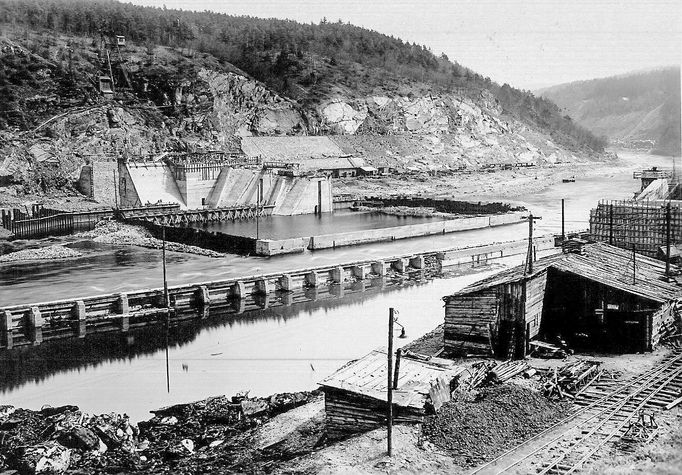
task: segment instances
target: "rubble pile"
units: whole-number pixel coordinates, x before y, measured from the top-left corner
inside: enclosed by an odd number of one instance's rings
[[[455,393],[453,400],[444,404],[436,415],[428,417],[424,424],[423,433],[427,440],[445,451],[455,459],[455,463],[465,466],[472,466],[493,458],[501,452],[514,446],[544,429],[562,418],[570,408],[569,404],[551,402],[542,396],[539,392],[512,384],[489,387],[473,393]]]
[[[48,407],[37,412],[0,405],[0,473],[15,470],[23,474],[76,472],[81,473],[214,473],[228,471],[237,472],[251,469],[261,462],[249,434],[250,430],[261,425],[270,418],[320,397],[317,392],[275,394],[268,398],[249,398],[242,395],[229,398],[222,396],[187,404],[182,404],[158,410],[153,418],[136,426],[130,422],[128,416],[116,414],[90,415],[83,413],[76,406]]]
[[[8,253],[9,254],[0,255],[0,263],[7,263],[34,260],[48,260],[75,258],[79,257],[83,254],[77,251],[62,245],[52,245],[52,246],[30,249],[26,249]]]

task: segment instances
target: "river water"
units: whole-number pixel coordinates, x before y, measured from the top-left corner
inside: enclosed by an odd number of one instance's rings
[[[251,220],[217,223],[213,223],[202,225],[198,224],[193,226],[208,231],[216,231],[237,236],[256,237],[273,240],[357,231],[424,223],[437,221],[441,221],[445,218],[427,216],[423,217],[403,216],[398,216],[375,212],[355,212],[348,210],[339,210],[332,213],[323,213],[320,217],[312,214],[289,216],[267,216],[257,221]]]
[[[213,315],[207,320],[180,327],[171,333],[169,354],[170,392],[166,391],[165,336],[155,328],[123,335],[89,336],[83,340],[58,342],[0,353],[0,402],[36,409],[45,404],[75,404],[90,412],[127,412],[135,421],[148,417],[148,410],[165,405],[250,389],[252,395],[314,388],[319,381],[350,359],[357,358],[384,344],[388,306],[397,308],[410,338],[398,341],[401,345],[441,324],[443,318],[442,297],[496,270],[492,267],[430,281],[388,286],[386,290],[351,293],[341,298],[311,302],[234,315]],[[161,286],[160,252],[131,247],[91,246],[80,260],[42,264],[0,266],[0,306],[151,287]],[[504,241],[526,236],[527,224],[510,226],[269,258],[231,256],[223,259],[168,253],[169,283],[178,284],[361,259],[379,258],[403,253]],[[560,231],[561,198],[565,198],[567,229],[587,229],[589,211],[600,198],[620,199],[630,197],[640,184],[631,178],[634,170],[653,165],[670,166],[670,158],[622,153],[622,168],[599,178],[576,178],[576,183],[558,183],[539,193],[519,197],[515,201],[543,218],[536,225],[537,234]]]

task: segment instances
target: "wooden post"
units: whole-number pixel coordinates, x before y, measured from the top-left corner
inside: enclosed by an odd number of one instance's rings
[[[387,453],[390,458],[392,455],[392,436],[393,414],[392,400],[393,380],[392,382],[393,372],[392,364],[393,342],[394,316],[394,309],[389,307],[388,343],[387,360],[388,369],[387,374]]]
[[[397,391],[398,385],[399,375],[401,356],[401,349],[397,349],[396,351],[396,355],[395,370],[393,380],[393,389]]]
[[[2,338],[2,342],[8,350],[13,347],[13,319],[12,315],[9,311],[5,310],[0,317],[0,335]]]
[[[565,199],[562,198],[561,203],[561,226],[562,244],[565,240]]]
[[[526,270],[527,274],[532,274],[533,270],[533,245],[532,247],[533,239],[533,224],[535,220],[539,220],[542,217],[534,217],[531,212],[528,217],[529,225],[528,246],[525,271]]]
[[[168,291],[167,277],[166,264],[166,248],[165,229],[165,225],[162,225],[162,256],[163,278],[164,300],[164,304],[166,309],[170,308],[170,303]]]
[[[669,200],[666,207],[666,278],[670,279],[670,263],[671,241],[671,208]]]
[[[256,240],[260,239],[259,238],[259,204],[261,200],[260,196],[261,192],[262,180],[261,180],[257,189],[257,193],[256,214]]]
[[[609,228],[609,244],[613,246],[613,203],[610,203],[609,208],[610,221]]]

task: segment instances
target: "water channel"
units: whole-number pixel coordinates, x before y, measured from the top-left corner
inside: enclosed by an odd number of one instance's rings
[[[362,356],[384,342],[388,306],[397,308],[410,338],[398,341],[401,345],[436,327],[443,320],[442,297],[496,270],[499,264],[491,268],[469,269],[457,275],[426,281],[386,285],[386,289],[351,293],[333,300],[326,299],[236,315],[212,315],[207,319],[179,327],[170,336],[170,392],[166,392],[165,336],[156,329],[57,342],[0,353],[0,403],[32,408],[44,405],[75,404],[90,412],[127,412],[134,420],[146,419],[151,408],[249,389],[253,395],[315,388],[317,383],[348,360]],[[91,245],[82,259],[42,264],[0,266],[0,306],[101,293],[160,286],[160,252],[138,248]],[[387,256],[418,251],[503,241],[525,237],[527,224],[511,226],[270,258],[236,257],[217,259],[171,253],[168,262],[170,284],[212,280],[226,277]],[[559,231],[561,199],[566,198],[567,229],[587,229],[589,211],[600,198],[629,198],[640,184],[631,178],[633,170],[653,165],[670,166],[670,158],[622,153],[623,167],[609,175],[596,178],[576,178],[576,183],[558,183],[539,193],[518,197],[515,201],[543,218],[536,226],[538,234]],[[518,259],[507,260],[506,264],[517,264]]]

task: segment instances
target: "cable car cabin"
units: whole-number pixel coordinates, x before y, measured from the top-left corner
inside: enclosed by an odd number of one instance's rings
[[[124,47],[126,44],[126,40],[125,36],[121,36],[117,35],[116,38],[116,42],[118,47]]]
[[[651,351],[664,337],[680,332],[680,303],[682,299],[682,286],[666,276],[666,263],[602,243],[583,244],[578,249],[568,246],[562,253],[536,260],[532,273],[526,273],[524,266],[511,269],[469,286],[452,295],[444,297],[445,309],[444,346],[449,354],[491,354],[501,358],[522,358],[528,353],[532,339],[553,343],[564,340],[572,349],[621,353]]]
[[[114,94],[113,83],[112,79],[108,76],[99,76],[99,90],[102,95],[106,97],[113,97]]]

